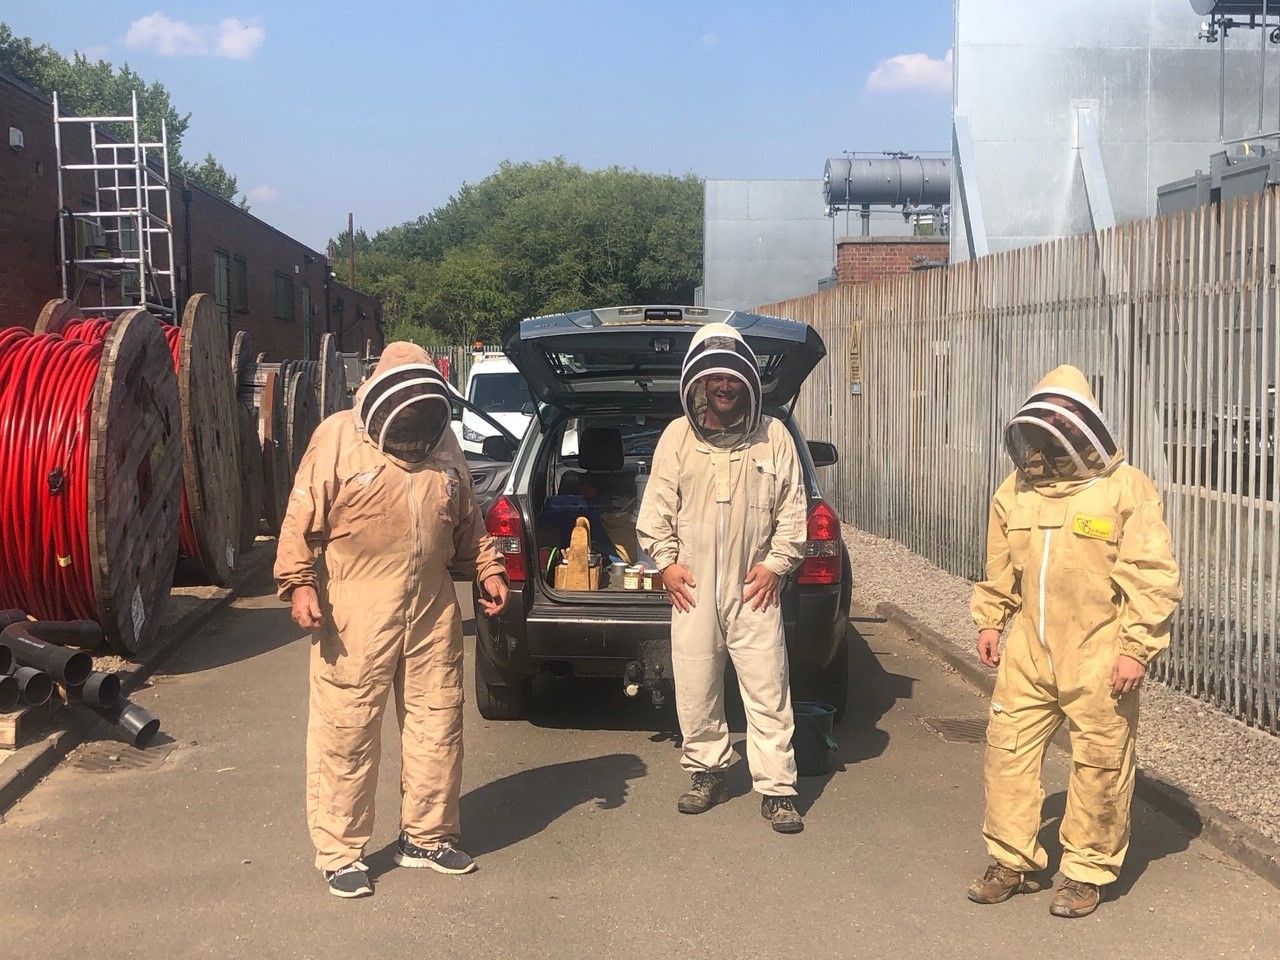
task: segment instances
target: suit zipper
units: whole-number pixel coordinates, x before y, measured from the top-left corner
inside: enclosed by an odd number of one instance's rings
[[[418,568],[419,542],[419,525],[418,506],[414,489],[413,472],[406,472],[406,490],[411,521],[411,542],[410,569],[409,574],[406,578],[406,588],[410,588],[414,580],[414,575]],[[406,597],[405,611],[406,637],[411,624],[413,612],[413,596]]]
[[[1038,615],[1038,637],[1047,657],[1050,674],[1054,674],[1052,655],[1049,649],[1045,635],[1045,581],[1047,573],[1050,549],[1053,530],[1046,527],[1044,536],[1043,551],[1038,588],[1038,600],[1039,604]]]

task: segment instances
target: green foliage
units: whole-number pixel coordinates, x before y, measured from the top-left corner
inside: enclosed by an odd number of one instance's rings
[[[160,140],[162,121],[167,132],[171,167],[185,173],[225,199],[234,200],[237,182],[210,154],[199,164],[191,166],[184,162],[181,148],[190,120],[190,114],[180,114],[172,103],[169,90],[159,81],[149,83],[126,64],[117,68],[104,59],[93,60],[76,51],[70,60],[47,44],[36,45],[31,39],[15,35],[7,24],[0,22],[0,70],[48,95],[58,94],[61,110],[84,116],[126,116],[132,111],[132,92],[137,91],[141,135],[152,142]],[[125,132],[117,127],[111,133],[120,136]],[[247,210],[247,203],[242,197],[239,204]]]
[[[453,343],[494,338],[509,321],[521,317],[605,305],[658,302],[689,303],[700,277],[702,253],[702,181],[695,176],[673,177],[617,168],[589,171],[560,159],[539,163],[503,163],[495,173],[476,184],[465,184],[444,206],[415,220],[381,231],[371,239],[357,231],[357,287],[382,296],[387,329],[431,330]],[[330,255],[340,276],[347,256],[345,232],[330,243]]]

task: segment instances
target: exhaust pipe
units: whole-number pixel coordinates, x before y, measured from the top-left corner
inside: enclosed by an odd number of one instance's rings
[[[144,748],[154,737],[159,730],[160,721],[146,709],[126,699],[119,699],[107,708],[97,708],[98,713],[116,726],[125,734],[128,741],[136,748]]]
[[[14,672],[14,678],[19,685],[21,704],[28,706],[39,706],[48,702],[53,693],[53,682],[49,675],[35,668],[27,666],[21,666]]]
[[[650,674],[646,675],[645,666],[639,661],[634,660],[628,663],[624,671],[623,684],[623,692],[629,698],[634,698],[643,690],[648,690],[654,708],[660,708],[666,703],[666,682],[664,678],[664,668],[660,665],[656,665]]]
[[[27,623],[26,628],[32,636],[47,643],[63,646],[71,646],[94,650],[103,644],[104,638],[101,626],[96,622],[89,620],[61,621],[36,621]]]
[[[79,686],[85,683],[93,669],[92,657],[86,652],[73,650],[47,643],[33,636],[28,628],[28,624],[14,623],[0,631],[0,646],[8,647],[15,663],[44,671],[64,685],[70,687]]]
[[[97,671],[91,673],[83,685],[68,688],[69,695],[90,706],[105,708],[111,707],[120,699],[121,683],[117,674]]]
[[[4,675],[0,677],[0,713],[6,713],[15,709],[21,703],[21,691],[18,679],[14,676]]]

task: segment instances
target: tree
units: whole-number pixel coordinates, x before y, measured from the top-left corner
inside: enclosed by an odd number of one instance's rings
[[[182,144],[190,122],[190,114],[180,114],[174,106],[168,89],[158,81],[149,83],[126,64],[117,69],[104,59],[92,60],[77,51],[70,60],[47,44],[36,45],[30,38],[16,36],[7,24],[0,22],[0,70],[47,95],[59,94],[60,109],[84,116],[122,116],[131,113],[133,92],[137,92],[141,135],[153,142],[160,139],[162,121],[168,138],[171,167],[198,180],[209,189],[234,203],[236,180],[210,155],[193,168],[183,161]],[[118,127],[109,132],[123,137],[124,130]],[[242,197],[241,207],[248,208]]]

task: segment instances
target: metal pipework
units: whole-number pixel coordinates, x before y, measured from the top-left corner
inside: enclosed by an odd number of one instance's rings
[[[942,206],[950,204],[951,160],[943,158],[895,157],[878,158],[850,157],[827,159],[824,171],[824,194],[828,208],[869,205],[914,206]]]
[[[21,699],[21,691],[19,682],[17,678],[6,674],[0,677],[0,713],[9,712],[16,708],[19,704]]]
[[[105,640],[100,624],[90,620],[75,620],[73,621],[35,621],[27,623],[27,628],[31,635],[47,643],[63,646],[73,646],[88,649],[95,649],[101,646]]]
[[[127,741],[137,748],[143,748],[150,742],[159,730],[160,721],[146,709],[126,699],[119,699],[109,707],[96,708],[99,714],[117,726],[121,732],[125,734]]]
[[[14,679],[18,682],[21,704],[28,706],[39,706],[48,702],[53,693],[53,683],[49,675],[33,667],[21,666],[14,672]]]
[[[15,623],[20,623],[28,620],[27,614],[23,611],[14,609],[8,610],[0,610],[0,631]]]
[[[0,646],[8,647],[15,663],[21,666],[34,667],[45,672],[65,686],[80,686],[87,680],[93,668],[92,657],[86,652],[73,650],[48,643],[33,636],[25,623],[14,623],[0,631]]]
[[[68,695],[90,706],[106,708],[112,706],[120,699],[121,685],[119,677],[114,673],[96,671],[91,673],[83,685],[68,688]]]

